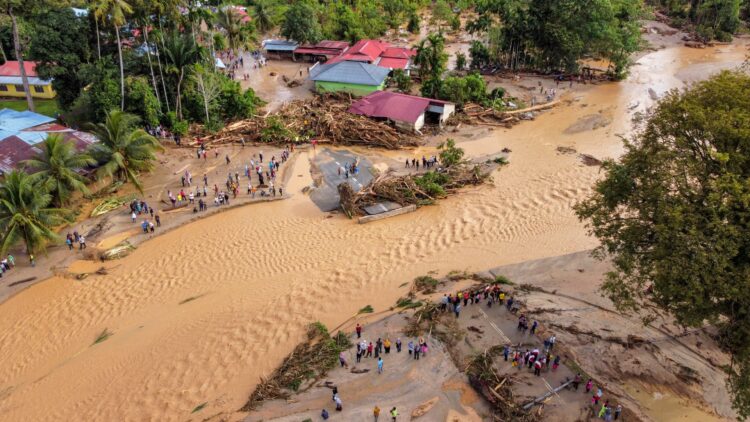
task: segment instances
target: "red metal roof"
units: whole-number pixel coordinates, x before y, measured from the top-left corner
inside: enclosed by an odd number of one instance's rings
[[[371,117],[387,118],[396,121],[415,123],[423,112],[424,113],[430,104],[445,104],[448,102],[386,91],[376,91],[368,95],[353,103],[348,110],[350,113],[364,115]]]
[[[390,45],[386,42],[378,40],[360,40],[351,47],[342,55],[333,59],[329,62],[333,63],[341,61],[364,61],[370,63],[374,63],[376,60]]]
[[[409,60],[404,58],[391,58],[385,57],[381,58],[377,65],[381,67],[393,69],[406,69],[409,63]]]
[[[17,61],[6,61],[4,65],[0,65],[0,76],[21,76],[19,62]],[[36,68],[37,63],[33,61],[24,61],[24,66],[26,73],[28,77],[37,77]]]
[[[0,140],[0,171],[4,172],[9,172],[14,169],[21,161],[29,159],[41,151],[39,149],[32,146],[15,136],[10,136]]]
[[[409,58],[417,55],[416,49],[403,47],[387,47],[380,57],[409,59]]]

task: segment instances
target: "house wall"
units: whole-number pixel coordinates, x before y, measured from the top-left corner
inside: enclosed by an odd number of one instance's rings
[[[315,85],[317,92],[348,92],[355,95],[364,96],[378,90],[382,90],[384,87],[384,83],[377,86],[369,85],[351,84],[332,82],[316,81]]]
[[[455,105],[453,104],[445,104],[443,108],[443,112],[440,117],[440,121],[441,127],[445,122],[451,115],[455,113]]]
[[[50,99],[54,98],[56,94],[51,85],[38,85],[40,86],[31,85],[30,88],[33,98]],[[11,84],[0,84],[0,97],[14,97],[25,98],[25,94],[23,89],[17,89],[15,85]],[[41,88],[42,92],[37,92],[37,88]]]

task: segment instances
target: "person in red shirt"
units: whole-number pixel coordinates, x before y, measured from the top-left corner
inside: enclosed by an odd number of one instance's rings
[[[362,327],[358,322],[356,325],[356,330],[357,338],[361,338]]]

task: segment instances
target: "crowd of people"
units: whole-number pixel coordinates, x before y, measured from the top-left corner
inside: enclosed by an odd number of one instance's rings
[[[15,267],[15,258],[10,254],[5,258],[0,261],[0,278],[2,278],[4,274],[5,273],[9,271]],[[33,255],[31,255],[32,262],[33,264]]]
[[[438,164],[438,160],[437,156],[433,155],[432,157],[428,158],[423,155],[421,161],[422,168],[426,170],[435,166]],[[420,158],[412,158],[410,161],[407,157],[405,160],[405,168],[413,168],[418,171],[420,167]]]

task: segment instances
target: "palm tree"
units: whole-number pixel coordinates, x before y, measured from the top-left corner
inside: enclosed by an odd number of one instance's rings
[[[186,71],[190,70],[191,65],[199,62],[202,57],[202,51],[198,45],[194,42],[193,38],[189,36],[174,34],[166,40],[164,47],[165,56],[169,64],[168,71],[178,74],[176,106],[177,117],[182,120],[181,91],[182,84],[186,75]]]
[[[137,176],[139,172],[152,170],[153,162],[156,158],[155,151],[163,149],[157,140],[142,129],[136,129],[139,119],[134,115],[118,110],[111,110],[107,115],[104,123],[90,126],[90,130],[98,137],[99,142],[91,146],[91,154],[101,165],[97,172],[98,178],[111,177],[118,181],[130,181],[140,192],[144,191],[142,185]]]
[[[104,20],[107,16],[114,27],[117,42],[121,84],[121,110],[124,110],[125,94],[125,85],[124,72],[120,34],[120,29],[126,22],[126,16],[134,11],[132,8],[125,0],[99,0],[94,7],[95,13],[95,17]]]
[[[49,242],[55,241],[59,238],[51,228],[64,222],[68,212],[58,208],[48,208],[52,200],[52,196],[34,183],[31,176],[22,171],[14,170],[5,176],[3,183],[0,187],[0,232],[2,236],[0,246],[0,254],[4,254],[19,240],[23,241],[29,254],[33,254],[44,251]]]
[[[31,93],[28,76],[25,68],[22,48],[19,35],[17,19],[13,9],[15,2],[7,1],[5,5],[7,15],[10,16],[13,42],[16,58],[18,62],[28,108],[31,111],[35,111],[34,101]]]
[[[30,159],[23,161],[23,165],[36,172],[31,175],[32,180],[52,195],[54,204],[60,207],[65,206],[73,191],[88,193],[84,178],[76,171],[87,166],[96,164],[95,160],[88,154],[76,152],[73,142],[66,142],[60,134],[50,134],[40,146],[43,152]]]
[[[261,0],[256,2],[254,6],[253,12],[258,31],[259,30],[262,32],[268,32],[274,25],[273,21],[274,21],[269,5],[265,1]]]
[[[253,27],[242,22],[242,18],[237,11],[230,7],[219,11],[217,18],[218,24],[226,30],[230,48],[234,51],[247,44],[254,39]]]

